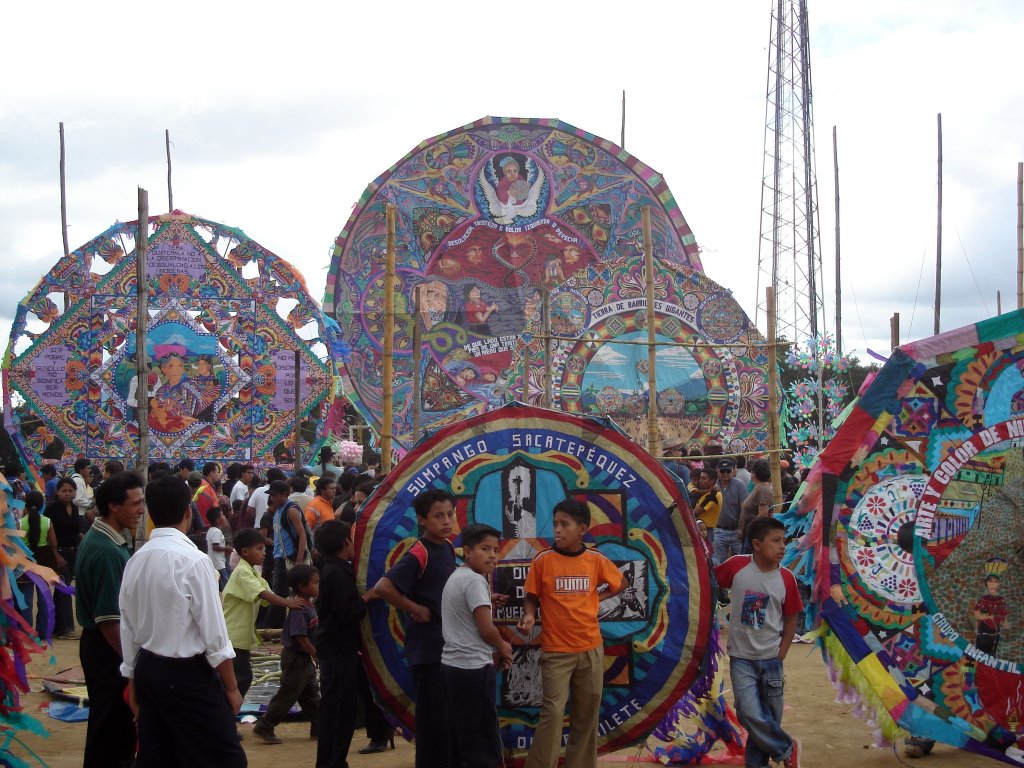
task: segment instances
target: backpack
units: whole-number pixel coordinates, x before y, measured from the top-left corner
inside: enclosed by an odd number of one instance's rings
[[[313,544],[312,534],[306,521],[304,513],[297,503],[293,501],[288,501],[278,513],[280,516],[280,527],[282,534],[286,535],[291,543],[291,548],[297,555],[297,533],[292,529],[292,525],[287,513],[292,508],[299,510],[299,516],[306,538],[306,557],[304,562],[311,565],[311,552]]]

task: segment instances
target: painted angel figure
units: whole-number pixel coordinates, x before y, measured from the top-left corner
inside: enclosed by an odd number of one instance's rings
[[[530,217],[537,213],[541,188],[545,178],[542,170],[536,166],[536,178],[532,184],[522,177],[519,161],[511,156],[505,156],[499,162],[502,174],[495,187],[487,178],[487,165],[480,171],[479,180],[488,204],[489,212],[495,222],[502,225],[511,224],[516,217]]]

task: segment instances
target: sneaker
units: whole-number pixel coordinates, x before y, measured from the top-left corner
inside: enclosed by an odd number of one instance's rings
[[[789,756],[782,761],[785,768],[800,768],[800,759],[802,751],[802,745],[798,738],[793,738],[791,751]]]
[[[272,729],[264,728],[257,724],[253,729],[253,735],[254,735],[265,743],[270,744],[278,744],[282,743],[282,739],[276,735]]]

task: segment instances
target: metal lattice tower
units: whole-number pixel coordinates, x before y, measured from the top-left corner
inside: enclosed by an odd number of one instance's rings
[[[822,268],[819,230],[813,132],[810,52],[806,0],[773,0],[766,100],[766,118],[758,264],[757,321],[765,319],[765,286],[775,287],[778,336],[800,343],[825,333],[821,279]]]

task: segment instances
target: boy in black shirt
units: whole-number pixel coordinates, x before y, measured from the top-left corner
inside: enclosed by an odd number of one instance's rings
[[[340,768],[347,765],[347,755],[355,728],[357,705],[359,622],[366,614],[366,602],[374,598],[373,589],[359,596],[355,576],[350,561],[353,551],[350,526],[342,521],[330,520],[321,524],[315,534],[315,545],[322,555],[319,595],[317,605],[319,624],[314,644],[319,662],[321,694],[316,768]]]
[[[378,582],[374,589],[375,593],[397,609],[409,614],[412,619],[406,630],[405,652],[413,676],[416,726],[416,768],[447,768],[449,762],[447,708],[441,676],[441,656],[444,645],[441,621],[441,603],[444,586],[456,567],[454,549],[448,538],[451,534],[454,517],[454,500],[450,494],[440,489],[432,489],[419,494],[413,501],[414,510],[424,534]]]

